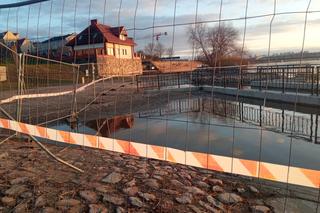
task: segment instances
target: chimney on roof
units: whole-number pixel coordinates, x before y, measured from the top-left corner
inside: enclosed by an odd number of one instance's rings
[[[91,19],[91,25],[96,25],[98,23],[97,19],[93,19],[92,21]]]

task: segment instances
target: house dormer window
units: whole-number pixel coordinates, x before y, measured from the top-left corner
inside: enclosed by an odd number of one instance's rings
[[[126,36],[122,34],[120,34],[120,39],[122,40],[126,40]]]

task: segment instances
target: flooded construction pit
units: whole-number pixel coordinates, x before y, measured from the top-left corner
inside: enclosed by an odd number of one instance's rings
[[[191,151],[250,160],[260,161],[309,169],[320,170],[320,145],[317,110],[316,108],[297,107],[297,113],[293,111],[294,107],[281,104],[269,104],[264,108],[260,102],[243,100],[238,101],[226,96],[219,97],[194,97],[187,99],[173,100],[163,106],[135,113],[82,121],[71,126],[67,122],[51,125],[54,129],[65,130],[118,139]]]

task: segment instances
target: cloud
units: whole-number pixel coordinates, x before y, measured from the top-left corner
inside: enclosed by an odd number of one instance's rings
[[[104,22],[109,25],[125,25],[129,30],[130,36],[136,35],[138,45],[137,49],[142,49],[148,42],[152,41],[152,32],[168,32],[169,35],[160,39],[168,47],[172,45],[173,35],[173,30],[174,10],[175,0],[158,0],[156,6],[156,15],[154,20],[154,14],[155,0],[123,0],[120,8],[120,0],[91,0],[91,6],[90,1],[84,0],[53,0],[51,1],[20,8],[6,9],[0,10],[0,31],[10,30],[20,32],[22,36],[26,36],[39,40],[58,35],[82,31],[89,23],[90,19],[97,18],[100,22]],[[301,48],[304,19],[304,14],[291,14],[287,15],[276,16],[272,26],[272,50],[277,50],[297,49]],[[179,26],[181,24],[192,24],[196,17],[196,0],[185,1],[181,0],[177,0],[176,15],[176,21],[174,47],[176,54],[188,55],[192,52],[191,46],[188,42],[187,28],[189,25]],[[245,46],[254,52],[264,52],[268,49],[269,28],[271,16],[260,18],[248,19],[247,24],[246,41]],[[239,30],[241,37],[243,33],[245,20],[241,19],[245,14],[245,0],[223,0],[222,11],[222,19],[237,19],[229,22]],[[198,20],[209,21],[214,21],[209,26],[215,25],[219,17],[219,13],[220,1],[201,0],[198,6]],[[306,47],[312,49],[320,47],[316,39],[320,32],[318,13],[316,12],[308,15],[309,19],[308,24],[306,40]],[[251,16],[272,13],[274,0],[249,0],[248,15]],[[302,0],[285,0],[277,2],[277,12],[290,11],[302,11],[306,10],[306,1]],[[320,10],[320,1],[312,1],[310,10]],[[6,0],[5,3],[10,3],[15,2],[15,0]],[[137,30],[132,29],[135,25]],[[157,27],[153,29],[153,24]]]

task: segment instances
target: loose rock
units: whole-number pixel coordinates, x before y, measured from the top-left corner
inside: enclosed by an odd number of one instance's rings
[[[40,208],[45,206],[46,204],[46,200],[44,195],[39,196],[36,200],[35,205],[36,208]]]
[[[50,207],[46,207],[40,212],[45,213],[57,213],[58,211],[54,208]]]
[[[137,197],[130,197],[129,200],[131,204],[131,205],[141,208],[141,207],[145,207],[145,204]]]
[[[178,197],[176,197],[176,201],[182,204],[191,204],[192,202],[193,196],[189,193],[184,193],[184,194]]]
[[[154,174],[153,178],[161,181],[164,179],[160,176],[156,175],[155,175]]]
[[[4,159],[9,157],[9,154],[6,152],[0,154],[0,159]]]
[[[154,175],[163,176],[167,175],[168,173],[168,172],[161,170],[156,170],[154,173]]]
[[[89,204],[89,213],[108,213],[108,210],[102,205],[95,204],[91,204],[90,206]]]
[[[186,186],[179,181],[174,179],[175,180],[172,180],[170,181],[172,185],[173,185],[179,188],[184,188],[182,187]]]
[[[13,180],[10,181],[10,184],[13,185],[23,184],[27,182],[29,179],[28,177],[21,177],[17,178]]]
[[[178,191],[167,189],[162,189],[160,190],[166,194],[173,195],[177,195],[180,193]]]
[[[108,194],[106,195],[104,195],[103,200],[104,202],[108,202],[113,204],[116,205],[120,206],[121,205],[124,203],[124,199],[121,197]]]
[[[194,186],[190,187],[185,187],[185,188],[188,192],[193,194],[204,195],[205,193],[205,192],[198,188]]]
[[[143,168],[140,169],[135,173],[140,174],[147,174],[147,170]]]
[[[80,191],[79,193],[80,197],[92,204],[96,203],[98,199],[97,194],[95,192],[91,191]]]
[[[129,187],[124,189],[123,190],[124,193],[130,196],[133,196],[138,193],[138,189],[139,191],[138,187],[134,186],[133,187]]]
[[[116,172],[112,172],[112,173],[108,175],[108,176],[103,179],[102,178],[102,182],[106,183],[113,184],[120,182],[122,179],[122,175],[120,173]]]
[[[136,181],[137,180],[133,179],[132,180],[126,183],[127,188],[128,187],[131,187],[135,185],[136,185]]]
[[[200,209],[193,205],[189,205],[188,207],[192,210],[194,211],[192,212],[198,213],[202,213],[202,211]]]
[[[240,202],[242,202],[243,199],[238,195],[233,193],[221,193],[223,194],[219,194],[217,197],[219,201],[225,204],[232,204]]]
[[[271,212],[270,208],[266,206],[258,205],[254,206],[251,207],[252,212],[257,213],[267,213]]]
[[[118,206],[116,209],[116,213],[125,213],[126,212],[124,208],[123,210],[123,208]]]
[[[258,193],[259,193],[258,189],[252,186],[249,186],[250,191],[257,194]]]
[[[217,185],[216,185],[212,187],[212,191],[218,193],[220,193],[224,191],[224,190],[221,186]]]
[[[208,182],[213,185],[218,185],[222,186],[223,185],[223,181],[219,179],[208,179]]]
[[[26,186],[22,185],[13,185],[11,188],[5,191],[5,194],[11,196],[18,196],[24,192],[28,190]]]
[[[208,184],[202,181],[199,181],[195,184],[202,188],[205,188],[206,189],[210,187]]]
[[[147,201],[152,201],[156,200],[156,196],[152,194],[146,193],[138,192],[138,195],[142,198]]]
[[[63,199],[65,200],[61,200],[57,202],[57,206],[66,207],[72,207],[80,205],[82,203],[78,200],[74,199]]]
[[[215,209],[208,204],[200,200],[199,203],[199,204],[209,211],[210,212],[219,213],[219,211]]]
[[[246,192],[247,191],[243,188],[237,188],[237,192],[242,193]]]
[[[16,202],[16,200],[14,198],[10,197],[5,197],[1,198],[1,201],[4,206],[11,207],[15,206]]]
[[[209,194],[207,197],[208,202],[210,203],[217,208],[223,211],[225,211],[225,208],[223,204],[211,196]]]
[[[160,185],[159,187],[159,184],[156,179],[148,179],[145,181],[145,185],[150,187],[154,189],[159,189]]]
[[[23,193],[19,196],[22,198],[27,199],[33,197],[33,193],[29,191],[27,191]]]
[[[28,211],[28,204],[26,203],[22,203],[20,204],[19,204],[15,207],[13,212],[16,213],[24,213]]]

